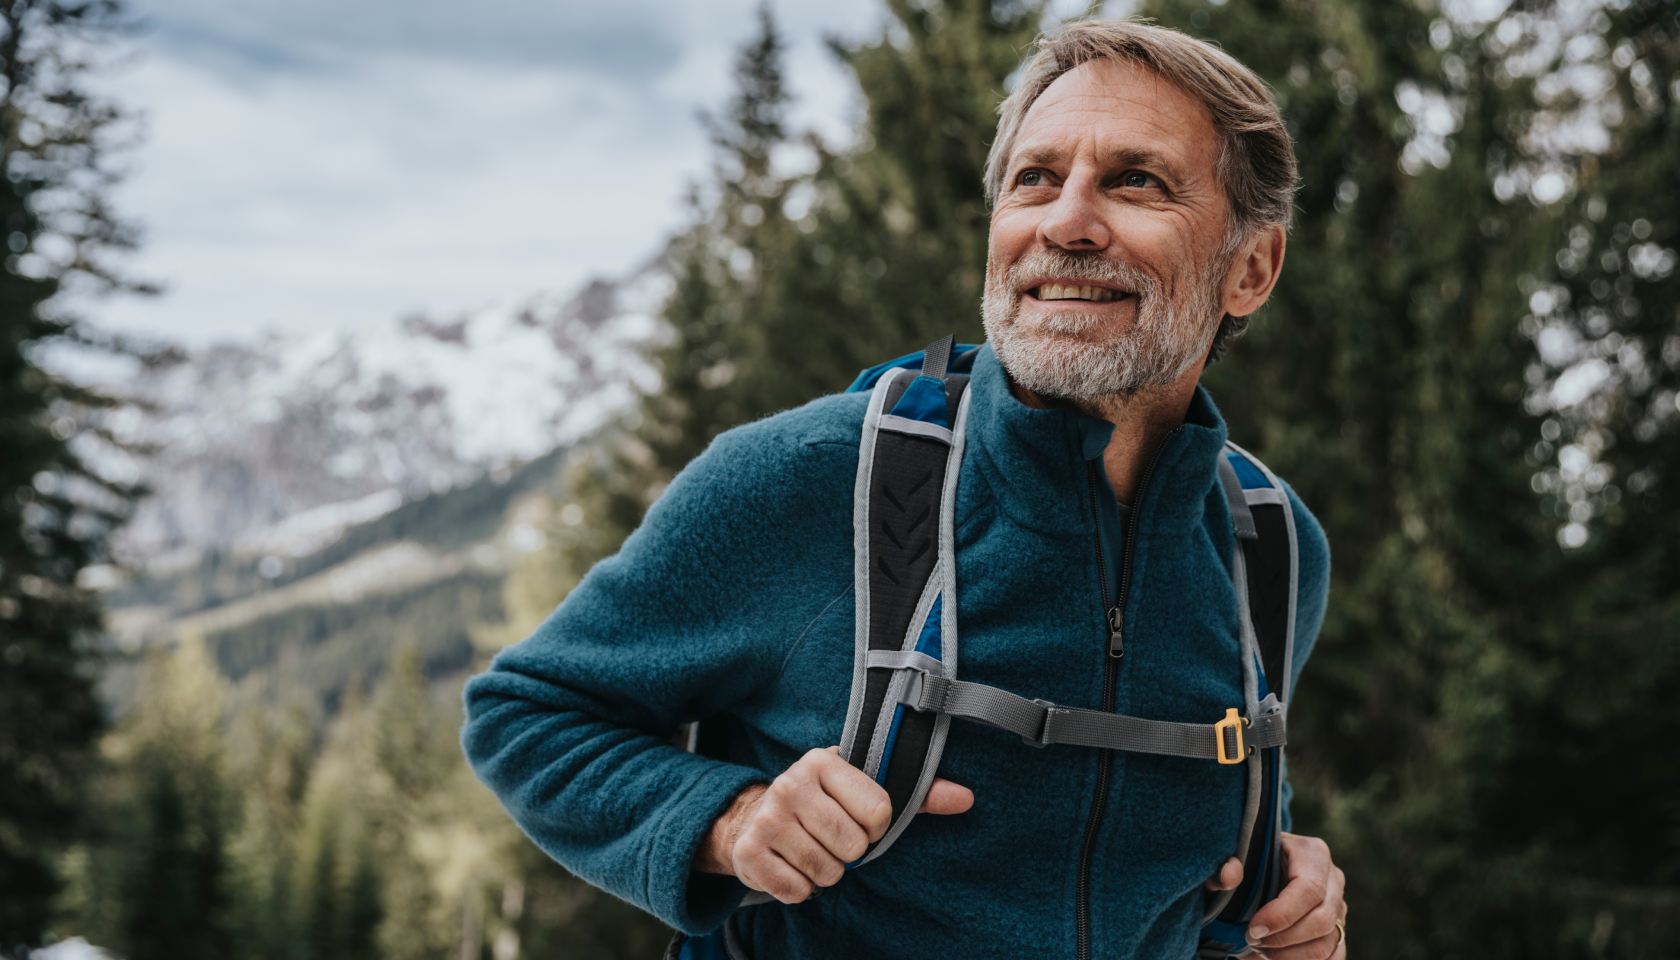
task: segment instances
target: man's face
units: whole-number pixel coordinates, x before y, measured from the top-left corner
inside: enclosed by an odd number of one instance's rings
[[[1041,396],[1083,400],[1173,383],[1203,361],[1223,313],[1223,290],[1233,251],[1226,250],[1228,202],[1215,172],[1220,141],[1206,108],[1154,73],[1128,64],[1106,60],[1090,62],[1058,78],[1033,105],[1020,128],[991,223],[984,315],[989,340],[1016,381]]]

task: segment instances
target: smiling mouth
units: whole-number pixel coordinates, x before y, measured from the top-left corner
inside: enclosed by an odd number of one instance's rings
[[[1100,303],[1127,299],[1131,294],[1101,286],[1046,283],[1027,290],[1028,294],[1041,301],[1064,300],[1075,300]]]

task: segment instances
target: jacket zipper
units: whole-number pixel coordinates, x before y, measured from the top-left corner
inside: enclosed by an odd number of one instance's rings
[[[1099,507],[1099,494],[1096,460],[1088,462],[1088,481],[1092,503],[1100,593],[1108,631],[1103,682],[1102,711],[1112,713],[1115,709],[1118,669],[1124,653],[1123,608],[1129,589],[1133,551],[1139,518],[1135,513],[1126,531],[1118,596],[1111,603],[1103,546]],[[1089,887],[1095,845],[1105,809],[1112,762],[1112,750],[1099,750],[1096,788],[1083,837],[1076,881],[1076,939],[1078,960],[1091,960]],[[1181,425],[1169,432],[1160,442],[1140,478],[1133,500],[1134,506],[1141,506],[1143,492],[1169,440],[1184,430]]]
[[[1109,630],[1108,641],[1108,651],[1111,657],[1118,658],[1124,656],[1123,627],[1123,613],[1120,603],[1111,603],[1100,521],[1100,505],[1097,469],[1094,460],[1088,462],[1088,483],[1093,513],[1097,568],[1101,600]]]

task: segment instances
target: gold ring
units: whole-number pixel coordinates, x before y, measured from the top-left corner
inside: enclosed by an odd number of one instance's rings
[[[1332,950],[1333,955],[1335,950],[1345,944],[1346,936],[1346,930],[1345,921],[1341,919],[1334,920],[1336,929],[1339,935],[1338,942]]]

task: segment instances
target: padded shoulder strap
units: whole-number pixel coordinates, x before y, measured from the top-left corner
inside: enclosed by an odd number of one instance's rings
[[[1286,712],[1292,668],[1298,555],[1293,515],[1282,483],[1257,458],[1229,442],[1218,463],[1219,480],[1227,499],[1237,543],[1232,572],[1242,610],[1244,669],[1251,685],[1251,716],[1257,721]],[[1248,797],[1238,855],[1244,865],[1244,880],[1237,889],[1212,900],[1198,956],[1209,959],[1250,954],[1244,935],[1245,928],[1259,908],[1276,897],[1283,885],[1281,848],[1283,748],[1257,749],[1250,759]]]
[[[893,805],[893,820],[886,834],[858,863],[878,857],[900,835],[923,800],[940,760],[950,716],[905,708],[905,686],[919,674],[898,664],[913,658],[924,670],[937,669],[943,678],[955,680],[957,660],[953,511],[967,415],[966,376],[946,372],[953,339],[947,337],[926,350],[927,368],[919,373],[899,367],[888,368],[875,384],[862,430],[854,495],[854,577],[856,596],[856,638],[852,689],[840,754],[883,786]]]
[[[1232,508],[1233,520],[1245,560],[1249,604],[1267,688],[1286,704],[1290,697],[1298,581],[1298,550],[1293,513],[1283,484],[1261,461],[1235,444],[1228,443],[1220,465],[1221,480]],[[1247,532],[1239,511],[1247,514]]]

